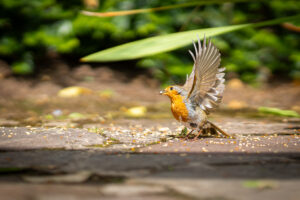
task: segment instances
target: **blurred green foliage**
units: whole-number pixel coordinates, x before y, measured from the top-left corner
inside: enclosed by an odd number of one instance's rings
[[[276,18],[298,14],[300,9],[300,1],[273,1],[242,3],[226,3],[219,5],[212,5],[196,7],[181,8],[165,11],[134,15],[109,18],[100,18],[81,15],[80,10],[87,9],[83,0],[20,0],[16,1],[8,0],[0,0],[0,57],[10,63],[14,72],[20,74],[27,74],[34,71],[34,63],[46,57],[49,52],[54,52],[66,57],[76,59],[103,49],[147,37],[182,31],[192,30],[202,28],[261,21]],[[214,44],[219,47],[222,53],[222,65],[226,66],[228,70],[239,76],[245,81],[249,82],[262,81],[271,74],[276,74],[282,76],[296,79],[300,79],[300,37],[299,32],[294,32],[278,26],[261,29],[250,28],[240,31],[213,38]],[[193,47],[189,47],[168,53],[164,53],[136,61],[138,66],[150,69],[156,77],[165,83],[172,81],[183,81],[192,68],[192,60],[186,50]],[[187,2],[188,0],[183,1],[169,0],[162,1],[156,0],[99,0],[99,6],[93,10],[102,12],[143,8],[150,8]]]

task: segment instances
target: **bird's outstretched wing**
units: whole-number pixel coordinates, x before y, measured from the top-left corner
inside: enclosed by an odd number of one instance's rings
[[[224,83],[225,81],[223,72],[226,68],[219,68],[221,59],[219,51],[209,40],[207,45],[205,35],[202,46],[200,40],[198,36],[198,44],[193,43],[195,50],[195,54],[189,50],[189,52],[193,58],[194,62],[193,70],[190,75],[187,79],[183,87],[188,93],[188,97],[194,105],[198,106],[207,113],[217,107],[221,101],[224,89]]]

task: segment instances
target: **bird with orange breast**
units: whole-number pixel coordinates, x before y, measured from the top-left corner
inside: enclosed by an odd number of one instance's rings
[[[176,85],[167,87],[159,93],[168,96],[171,101],[171,110],[176,120],[192,130],[187,135],[187,136],[196,130],[198,132],[194,139],[199,137],[203,133],[219,133],[227,137],[232,137],[207,119],[208,114],[218,106],[221,102],[225,86],[224,83],[225,82],[224,75],[225,68],[219,68],[221,59],[220,51],[209,40],[207,44],[205,36],[202,45],[198,36],[198,43],[193,42],[195,53],[189,51],[194,61],[192,72],[187,78],[185,84],[181,86]]]

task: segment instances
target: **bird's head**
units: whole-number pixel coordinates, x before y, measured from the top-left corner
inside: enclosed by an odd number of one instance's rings
[[[161,95],[165,95],[171,98],[175,96],[180,94],[179,90],[178,92],[178,87],[176,86],[168,86],[168,87],[161,91],[160,92]]]

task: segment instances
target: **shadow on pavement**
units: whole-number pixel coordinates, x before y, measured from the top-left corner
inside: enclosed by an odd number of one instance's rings
[[[163,177],[178,178],[209,178],[213,179],[217,178],[252,179],[299,179],[300,175],[299,171],[300,167],[300,152],[288,153],[209,153],[205,152],[201,153],[173,153],[139,153],[109,152],[98,150],[25,150],[1,149],[0,158],[0,182],[6,180],[6,176],[20,175],[28,173],[33,175],[70,174],[82,171],[87,171],[94,175],[104,177],[118,177],[122,178],[133,177],[146,177],[159,178]]]

